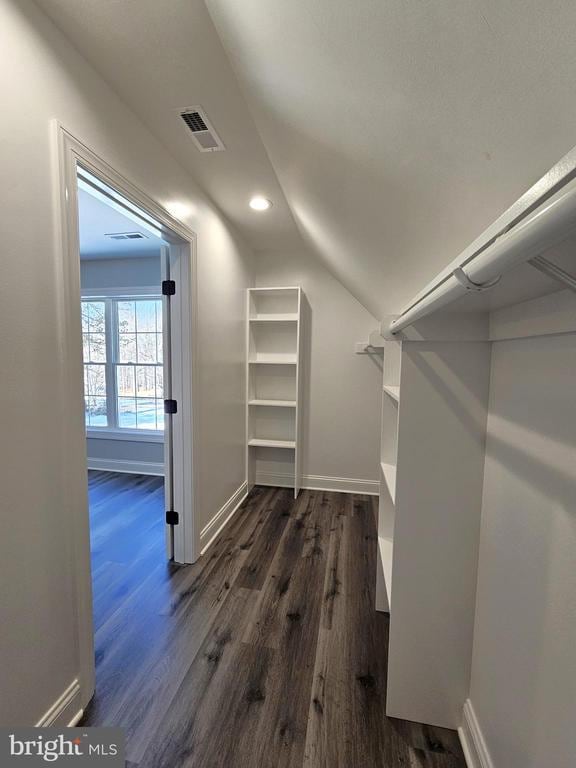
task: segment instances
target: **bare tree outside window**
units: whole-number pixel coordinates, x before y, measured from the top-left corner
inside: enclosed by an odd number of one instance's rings
[[[82,327],[84,370],[84,381],[86,426],[108,427],[107,391],[106,382],[106,344],[105,301],[82,301]]]
[[[122,429],[164,430],[163,395],[162,303],[160,298],[131,298],[125,299],[83,300],[82,305],[82,324],[84,355],[86,416],[86,425],[94,427],[110,427]]]

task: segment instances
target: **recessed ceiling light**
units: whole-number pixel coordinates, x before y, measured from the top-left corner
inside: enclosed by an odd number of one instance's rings
[[[270,200],[260,196],[256,196],[251,199],[249,204],[252,209],[258,211],[266,211],[272,207],[272,203]]]

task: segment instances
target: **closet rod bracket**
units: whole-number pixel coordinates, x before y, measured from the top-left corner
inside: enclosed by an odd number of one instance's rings
[[[500,281],[502,276],[500,275],[494,279],[483,283],[477,283],[471,280],[461,267],[455,269],[452,274],[456,279],[467,291],[482,292],[496,286]]]

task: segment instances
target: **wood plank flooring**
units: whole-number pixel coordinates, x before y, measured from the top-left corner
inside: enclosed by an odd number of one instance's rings
[[[456,733],[385,717],[386,662],[388,617],[374,610],[376,559],[376,498],[305,490],[295,502],[289,489],[256,487],[211,549],[193,566],[181,567],[165,562],[162,479],[91,471],[90,488],[98,690],[85,715],[83,725],[113,725],[126,729],[128,764],[144,768],[466,768]]]

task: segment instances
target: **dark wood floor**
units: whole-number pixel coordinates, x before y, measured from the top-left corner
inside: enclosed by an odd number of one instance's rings
[[[128,764],[146,768],[378,768],[466,768],[456,733],[385,717],[386,660],[388,617],[374,610],[376,556],[375,499],[367,496],[303,491],[295,503],[290,490],[256,487],[211,550],[193,566],[180,567],[164,562],[162,479],[94,472],[90,474],[96,637],[97,691],[82,724],[113,725],[126,729]]]

